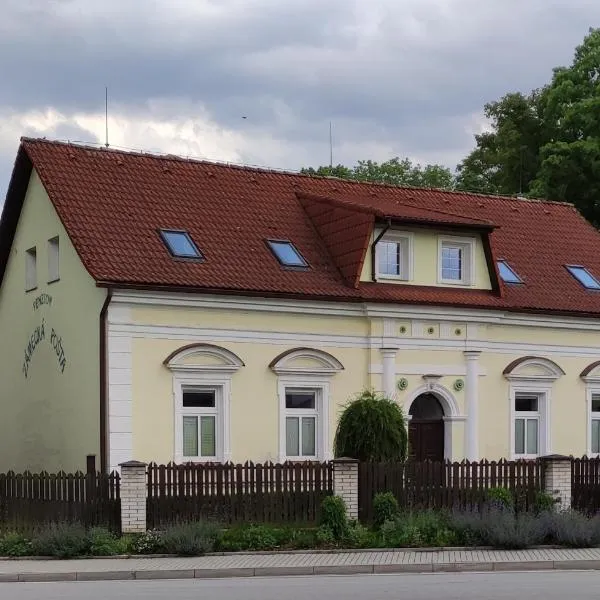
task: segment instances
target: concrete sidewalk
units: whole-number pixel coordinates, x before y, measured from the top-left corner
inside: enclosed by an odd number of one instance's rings
[[[0,560],[0,582],[37,581],[73,581],[202,578],[376,573],[404,573],[450,571],[516,571],[539,570],[600,570],[600,549],[543,549],[507,551],[476,549],[434,550],[422,550],[358,551],[327,553],[298,552],[290,553],[230,554],[187,558],[178,557],[158,558],[102,558],[66,560]]]

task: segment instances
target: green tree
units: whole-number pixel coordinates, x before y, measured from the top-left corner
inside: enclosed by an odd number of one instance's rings
[[[405,460],[407,455],[408,435],[404,416],[401,408],[397,403],[374,391],[365,390],[346,406],[339,420],[334,442],[334,452],[336,457],[345,457],[354,458],[364,461],[375,461],[379,462]]]
[[[425,165],[415,164],[407,158],[401,159],[397,157],[381,163],[370,160],[359,160],[357,164],[351,168],[341,165],[331,167],[327,166],[303,168],[300,172],[313,175],[331,176],[360,181],[367,181],[398,186],[415,187],[425,187],[451,189],[454,185],[454,177],[450,169],[439,165]]]
[[[516,93],[508,93],[498,101],[489,103],[484,106],[484,115],[490,120],[491,130],[475,136],[476,147],[457,167],[457,188],[468,191],[501,194],[512,194],[527,193],[539,167],[539,152],[543,139],[544,128],[540,112],[540,91],[536,90],[527,95]]]
[[[548,138],[540,150],[540,165],[535,179],[532,183],[532,194],[554,200],[568,201],[574,203],[581,213],[596,226],[600,227],[600,29],[591,29],[582,44],[576,48],[572,66],[555,68],[552,80],[542,98],[543,114]]]

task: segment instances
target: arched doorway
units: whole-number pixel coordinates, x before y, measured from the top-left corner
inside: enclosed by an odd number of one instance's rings
[[[444,421],[444,409],[437,397],[431,393],[422,393],[412,403],[409,410],[410,419],[409,424],[409,455],[413,460],[420,461],[426,460],[439,461],[444,461],[444,440],[445,436]]]

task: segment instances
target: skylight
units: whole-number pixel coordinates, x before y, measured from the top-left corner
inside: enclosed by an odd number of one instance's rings
[[[160,230],[161,237],[172,255],[181,258],[203,258],[202,254],[196,246],[189,235],[187,231],[165,230]]]
[[[271,250],[278,260],[283,266],[294,267],[308,267],[308,264],[296,248],[290,241],[284,240],[266,240]]]
[[[566,267],[573,276],[587,289],[600,290],[600,283],[586,268],[581,266],[577,266],[567,265]]]
[[[504,282],[509,283],[522,283],[521,278],[517,274],[508,264],[505,260],[499,260],[497,264],[500,276]]]

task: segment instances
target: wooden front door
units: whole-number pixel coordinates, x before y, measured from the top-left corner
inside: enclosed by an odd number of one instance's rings
[[[410,458],[416,461],[422,461],[426,460],[437,461],[444,461],[444,421],[440,419],[438,420],[421,420],[411,419],[409,426],[409,454]]]

